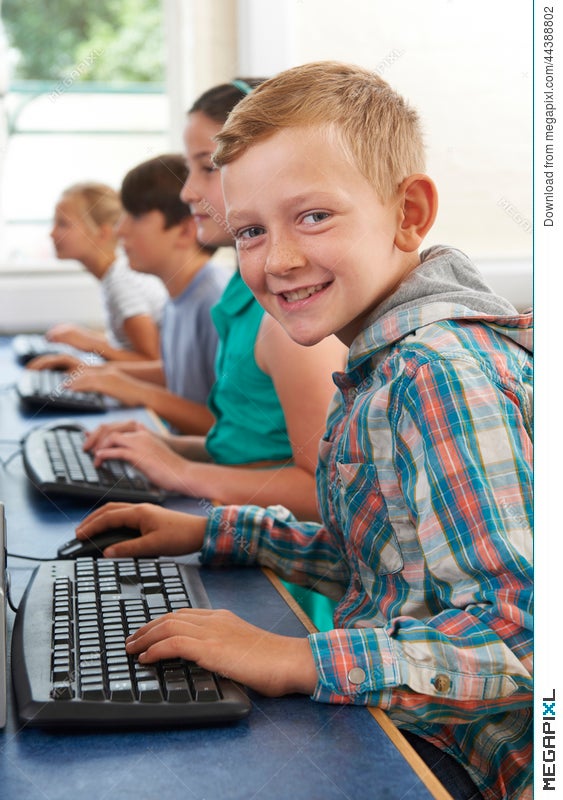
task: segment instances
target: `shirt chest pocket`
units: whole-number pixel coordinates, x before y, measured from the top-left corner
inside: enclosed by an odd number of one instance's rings
[[[337,467],[340,486],[339,498],[341,519],[347,547],[352,557],[358,560],[358,568],[364,585],[367,589],[376,577],[400,572],[404,565],[402,553],[394,530],[389,519],[386,503],[380,488],[375,465],[368,463],[338,463]]]

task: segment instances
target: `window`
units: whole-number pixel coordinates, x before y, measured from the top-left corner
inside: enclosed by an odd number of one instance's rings
[[[54,260],[48,234],[54,205],[64,187],[79,180],[99,180],[118,188],[125,171],[144,159],[169,149],[169,114],[164,82],[165,63],[162,9],[159,0],[109,2],[102,0],[92,6],[76,0],[63,0],[47,10],[44,4],[23,4],[17,0],[3,0],[2,13],[8,39],[7,57],[9,80],[4,105],[5,132],[1,191],[3,226],[1,262],[5,269],[28,267],[36,269],[52,268]],[[58,263],[57,269],[72,269],[72,265]]]

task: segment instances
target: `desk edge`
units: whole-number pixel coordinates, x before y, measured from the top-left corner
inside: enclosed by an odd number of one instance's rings
[[[422,782],[436,800],[453,800],[452,796],[447,791],[418,754],[401,733],[386,713],[380,708],[367,706],[366,709],[375,720],[412,768]],[[282,583],[280,579],[270,568],[262,567],[264,573],[309,633],[317,632],[317,628]]]

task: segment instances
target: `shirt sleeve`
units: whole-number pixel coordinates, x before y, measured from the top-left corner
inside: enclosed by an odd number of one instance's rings
[[[339,599],[345,591],[349,581],[349,571],[346,560],[337,540],[324,527],[317,523],[299,521],[283,506],[271,506],[265,509],[255,506],[228,506],[214,508],[209,515],[201,558],[204,563],[217,565],[228,564],[250,565],[257,564],[271,568],[281,577],[294,583],[314,588],[333,599]]]
[[[130,318],[143,315],[144,316],[154,317],[153,310],[154,303],[151,304],[150,297],[151,292],[157,292],[159,286],[155,283],[149,282],[141,283],[135,275],[135,280],[127,282],[127,291],[120,291],[116,298],[117,314],[122,324]]]
[[[531,705],[532,610],[531,519],[532,500],[531,443],[517,397],[495,383],[470,361],[438,361],[419,368],[415,375],[404,379],[398,400],[393,409],[395,466],[423,557],[425,600],[431,604],[431,615],[420,620],[406,613],[408,604],[390,596],[385,626],[343,629],[311,635],[310,639],[319,677],[314,698],[325,701],[376,705],[388,710],[411,709],[427,722],[463,722],[495,712],[510,711]],[[392,612],[394,606],[401,609],[396,617]],[[396,582],[397,592],[406,587]]]
[[[140,274],[136,273],[125,263],[117,263],[115,269],[109,272],[102,283],[109,315],[113,326],[121,328],[125,321],[133,317],[144,315],[152,317],[156,322],[160,322],[163,307],[168,295],[161,281],[153,275]]]

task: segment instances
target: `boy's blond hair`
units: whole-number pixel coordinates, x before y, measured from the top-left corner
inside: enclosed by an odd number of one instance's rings
[[[289,69],[263,83],[236,105],[216,139],[218,147],[212,158],[218,167],[237,159],[251,146],[285,128],[313,126],[335,134],[345,153],[374,187],[383,202],[393,197],[400,183],[411,174],[425,171],[424,143],[418,114],[377,74],[357,66],[330,61],[305,64]]]

